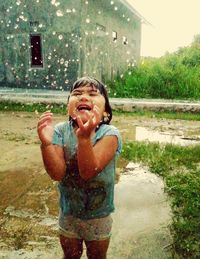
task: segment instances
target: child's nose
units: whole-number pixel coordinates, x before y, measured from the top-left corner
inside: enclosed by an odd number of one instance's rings
[[[88,101],[89,99],[89,95],[83,94],[80,96],[80,100],[83,101]]]

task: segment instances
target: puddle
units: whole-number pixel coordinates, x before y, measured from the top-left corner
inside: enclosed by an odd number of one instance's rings
[[[183,135],[179,136],[171,133],[169,132],[163,132],[155,131],[142,127],[136,127],[135,132],[135,140],[140,141],[145,141],[163,143],[174,144],[184,146],[191,145],[200,144],[200,139],[194,137],[194,139],[193,140],[192,135],[190,138]]]
[[[124,137],[130,141],[144,141],[162,143],[167,144],[182,145],[180,146],[196,145],[200,144],[200,135],[196,135],[200,132],[195,132],[197,133],[193,135],[188,133],[185,134],[181,133],[176,134],[178,133],[176,131],[172,132],[166,131],[160,131],[155,129],[151,129],[146,127],[134,126],[132,124],[132,129],[130,132],[130,128],[126,129],[122,129],[121,132]]]

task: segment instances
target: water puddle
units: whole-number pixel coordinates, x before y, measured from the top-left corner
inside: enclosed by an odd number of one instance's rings
[[[182,132],[177,134],[177,131],[172,132],[168,131],[160,131],[155,129],[151,129],[146,127],[134,126],[132,124],[132,128],[130,132],[130,128],[125,129],[121,129],[122,136],[127,140],[132,141],[141,141],[154,142],[167,144],[182,145],[180,146],[196,145],[200,144],[200,132],[196,132],[193,134],[186,133]]]

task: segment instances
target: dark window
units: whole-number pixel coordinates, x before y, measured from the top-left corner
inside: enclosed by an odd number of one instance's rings
[[[98,23],[96,23],[96,29],[102,31],[106,32],[106,27]]]
[[[123,37],[123,44],[126,45],[128,44],[128,40],[124,35]]]
[[[43,67],[42,53],[41,42],[41,36],[39,35],[30,35],[31,49],[31,67]]]
[[[118,41],[117,40],[117,32],[116,31],[112,31],[112,37],[114,42]]]

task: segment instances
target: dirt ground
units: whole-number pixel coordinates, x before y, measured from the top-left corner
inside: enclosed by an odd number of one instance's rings
[[[0,191],[1,195],[0,204],[0,252],[1,250],[0,258],[10,258],[7,251],[16,251],[20,250],[19,258],[22,258],[23,250],[29,250],[31,254],[37,246],[38,251],[37,258],[44,258],[40,252],[44,250],[49,251],[54,247],[58,246],[57,232],[58,196],[56,185],[48,176],[44,170],[41,158],[38,138],[36,132],[36,126],[39,115],[38,113],[12,112],[0,112],[0,146],[1,150],[0,163]],[[124,141],[134,141],[136,136],[134,130],[137,126],[141,127],[150,128],[151,130],[163,132],[169,134],[175,134],[187,139],[192,139],[198,141],[200,122],[185,121],[177,120],[151,119],[137,118],[129,116],[120,115],[113,118],[113,124],[118,127],[122,135]],[[65,116],[55,115],[55,123],[66,120]],[[122,173],[125,163],[122,159],[118,165]],[[57,254],[60,255],[60,249]]]

